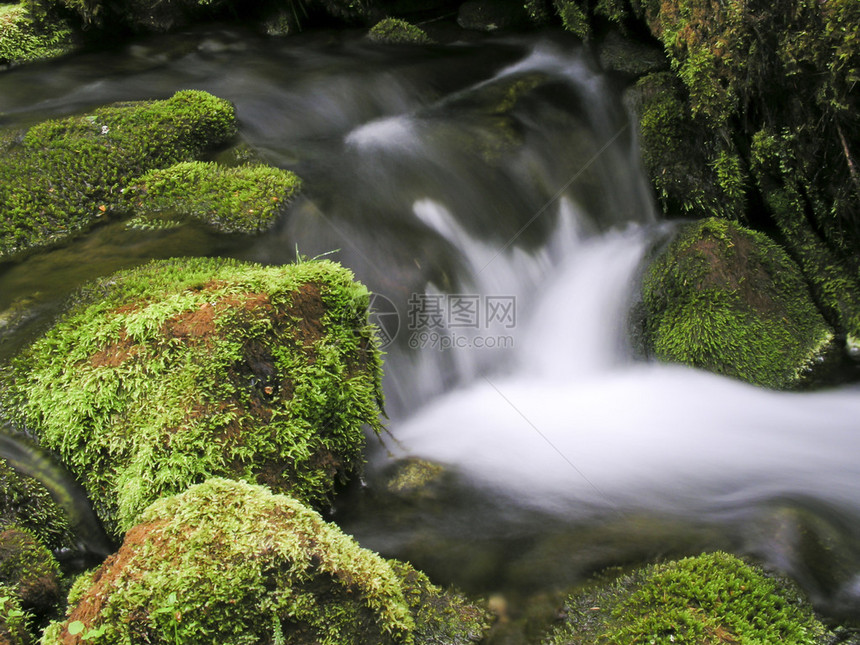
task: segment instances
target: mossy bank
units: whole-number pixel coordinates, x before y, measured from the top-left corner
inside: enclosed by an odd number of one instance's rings
[[[312,503],[321,503],[331,495],[336,482],[361,467],[364,442],[363,425],[379,431],[381,360],[373,327],[367,323],[368,291],[346,269],[325,260],[270,268],[224,259],[181,259],[157,262],[107,277],[85,287],[67,314],[48,333],[20,353],[6,371],[2,392],[5,407],[49,449],[56,451],[72,473],[82,481],[107,529],[118,536],[134,525],[137,515],[153,501],[215,475],[249,478]]]
[[[69,618],[46,629],[44,645],[88,642],[94,645],[128,642],[264,644],[303,643],[367,645],[448,643],[465,645],[479,640],[486,628],[487,613],[455,593],[441,591],[407,564],[386,560],[367,550],[293,498],[242,482],[214,479],[150,506],[127,536],[119,552],[71,589]]]

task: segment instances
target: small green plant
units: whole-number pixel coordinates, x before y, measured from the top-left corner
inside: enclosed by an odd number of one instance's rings
[[[106,632],[106,625],[103,625],[96,629],[87,629],[84,623],[80,621],[73,621],[68,624],[67,630],[70,635],[76,636],[80,635],[80,639],[84,641],[88,641],[96,639]]]

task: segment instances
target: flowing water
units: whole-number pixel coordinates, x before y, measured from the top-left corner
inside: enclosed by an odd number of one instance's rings
[[[856,386],[801,394],[771,392],[692,370],[638,362],[626,339],[627,316],[643,258],[671,227],[658,222],[637,159],[636,143],[619,96],[572,43],[557,35],[422,48],[392,48],[369,44],[356,34],[341,33],[268,40],[229,28],[141,40],[118,52],[84,55],[0,73],[0,125],[17,126],[119,100],[159,98],[185,88],[205,89],[236,103],[242,137],[269,163],[294,170],[306,180],[306,190],[272,231],[260,236],[219,236],[192,225],[168,231],[140,232],[111,221],[68,245],[0,267],[0,358],[5,358],[50,322],[70,292],[87,279],[156,258],[178,255],[223,255],[273,264],[330,253],[375,292],[374,313],[387,345],[385,387],[391,434],[380,443],[371,439],[365,485],[346,492],[333,517],[370,549],[410,560],[440,583],[455,583],[470,591],[503,596],[511,602],[580,583],[599,569],[720,548],[752,556],[799,581],[825,613],[843,619],[860,614],[860,393]],[[385,483],[407,456],[445,464],[445,474],[407,500]]]

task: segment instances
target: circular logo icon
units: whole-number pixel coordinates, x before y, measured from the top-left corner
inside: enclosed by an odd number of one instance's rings
[[[383,295],[376,293],[371,293],[369,309],[369,322],[376,326],[381,348],[385,348],[393,342],[399,332],[400,324],[400,318],[398,310],[392,301]]]

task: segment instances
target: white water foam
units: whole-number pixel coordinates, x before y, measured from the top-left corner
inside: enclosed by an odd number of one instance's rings
[[[642,509],[686,513],[718,511],[778,495],[806,495],[860,510],[860,430],[860,391],[856,388],[814,393],[778,393],[691,369],[675,366],[633,364],[623,342],[628,294],[648,239],[642,229],[634,228],[589,239],[573,234],[561,253],[566,258],[551,281],[536,282],[506,253],[494,258],[492,272],[522,290],[541,288],[531,319],[517,331],[517,362],[512,374],[485,372],[469,385],[429,403],[418,413],[392,429],[408,453],[452,465],[480,486],[490,487],[518,502],[575,516],[582,511]],[[456,242],[475,267],[483,265],[488,250],[445,220],[435,228]]]

